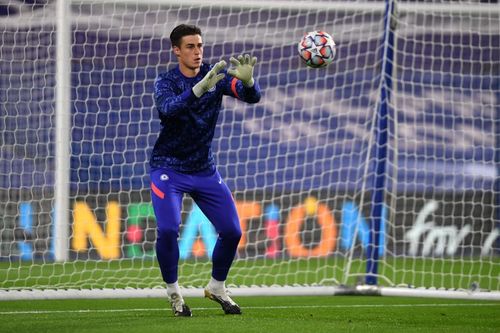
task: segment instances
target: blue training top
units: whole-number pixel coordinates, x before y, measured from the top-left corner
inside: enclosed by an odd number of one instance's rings
[[[221,107],[223,95],[228,95],[249,103],[256,103],[260,100],[261,92],[257,82],[250,88],[244,86],[241,81],[227,74],[225,70],[219,72],[227,75],[213,88],[197,99],[191,88],[203,78],[213,66],[203,63],[197,76],[190,78],[183,76],[178,66],[168,72],[159,74],[154,85],[154,95],[155,103],[161,121],[162,129],[153,149],[150,161],[151,168],[166,167],[185,173],[193,173],[215,169],[215,165],[211,145],[218,117]]]

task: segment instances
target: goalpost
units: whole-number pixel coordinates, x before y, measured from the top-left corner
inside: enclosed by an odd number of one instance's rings
[[[150,200],[148,158],[161,126],[152,99],[154,77],[176,65],[168,37],[172,28],[181,23],[194,24],[202,28],[206,61],[212,63],[246,52],[258,57],[255,73],[263,92],[262,102],[251,106],[225,97],[213,146],[219,171],[233,192],[244,235],[227,282],[233,295],[332,295],[355,294],[500,299],[500,5],[472,1],[444,1],[429,3],[397,1],[268,1],[70,0],[42,1],[29,4],[11,0],[0,6],[0,227],[0,300],[48,298],[167,297],[154,254],[155,222]],[[186,196],[179,242],[181,257],[179,275],[186,296],[202,296],[201,289],[210,277],[210,254],[217,236],[204,214]],[[309,69],[300,62],[296,46],[304,32],[325,29],[337,43],[337,59],[324,69]]]

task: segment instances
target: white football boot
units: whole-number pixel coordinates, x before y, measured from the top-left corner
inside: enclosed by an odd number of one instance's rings
[[[226,315],[227,314],[242,314],[240,307],[228,296],[226,291],[223,289],[220,291],[212,291],[208,285],[204,290],[205,297],[220,304]]]
[[[192,313],[190,309],[185,303],[183,299],[179,294],[175,293],[172,293],[169,298],[172,308],[175,317],[191,317]]]

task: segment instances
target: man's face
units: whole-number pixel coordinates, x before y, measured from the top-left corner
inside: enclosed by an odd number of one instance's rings
[[[181,39],[180,47],[174,46],[173,50],[175,54],[178,58],[179,63],[189,69],[194,70],[198,69],[202,65],[203,51],[202,37],[199,35],[189,35],[185,36]]]

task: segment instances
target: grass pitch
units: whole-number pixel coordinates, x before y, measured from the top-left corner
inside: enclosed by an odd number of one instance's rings
[[[225,316],[219,305],[204,298],[200,297],[186,299],[193,312],[193,318],[175,318],[166,299],[51,300],[41,301],[0,301],[0,333],[120,332],[148,333],[161,332],[214,332],[219,333],[274,332],[364,332],[500,332],[500,302],[488,301],[366,296],[278,297],[234,297],[244,311],[242,316]],[[164,285],[155,260],[120,260],[116,261],[79,261],[63,263],[46,263],[0,262],[0,288],[7,289],[56,288],[108,288],[125,287],[146,288]],[[477,282],[483,289],[500,290],[500,258],[495,258],[487,264],[478,259],[465,260],[423,259],[386,260],[379,270],[395,284],[413,284],[420,286],[468,289],[472,282]],[[344,276],[344,262],[335,258],[277,261],[236,261],[231,270],[229,285],[273,285],[311,284],[318,281],[339,282]],[[210,275],[211,264],[207,262],[183,262],[180,268],[181,285],[191,282],[193,286],[203,286]],[[366,264],[358,259],[351,267],[351,273],[364,273]],[[352,274],[348,280],[350,286],[356,282],[357,274]],[[382,285],[388,281],[380,279]]]
[[[83,289],[94,288],[145,288],[164,287],[159,268],[155,258],[147,259],[129,259],[102,261],[71,261],[63,263],[49,262],[0,262],[0,289],[42,289],[65,288]],[[500,290],[500,257],[494,257],[486,261],[476,258],[459,259],[433,258],[387,258],[379,263],[380,285],[413,285],[419,287],[429,287],[453,289],[469,289],[474,282],[483,289]],[[366,261],[354,259],[347,274],[345,270],[346,260],[337,257],[321,258],[274,260],[259,259],[245,260],[236,260],[231,268],[227,285],[309,285],[313,284],[332,285],[342,284],[355,285],[358,279],[366,274]],[[181,261],[179,268],[179,281],[182,286],[204,287],[210,277],[211,263],[208,259],[197,261]]]
[[[235,298],[242,308],[243,314],[238,316],[225,315],[217,304],[202,298],[186,298],[187,302],[193,310],[193,318],[174,318],[166,299],[63,300],[37,301],[10,301],[0,302],[0,332],[22,333],[27,332],[83,332],[132,332],[136,333],[175,332],[318,332],[500,332],[500,302],[456,300],[362,296],[333,296],[311,297],[243,297]]]

